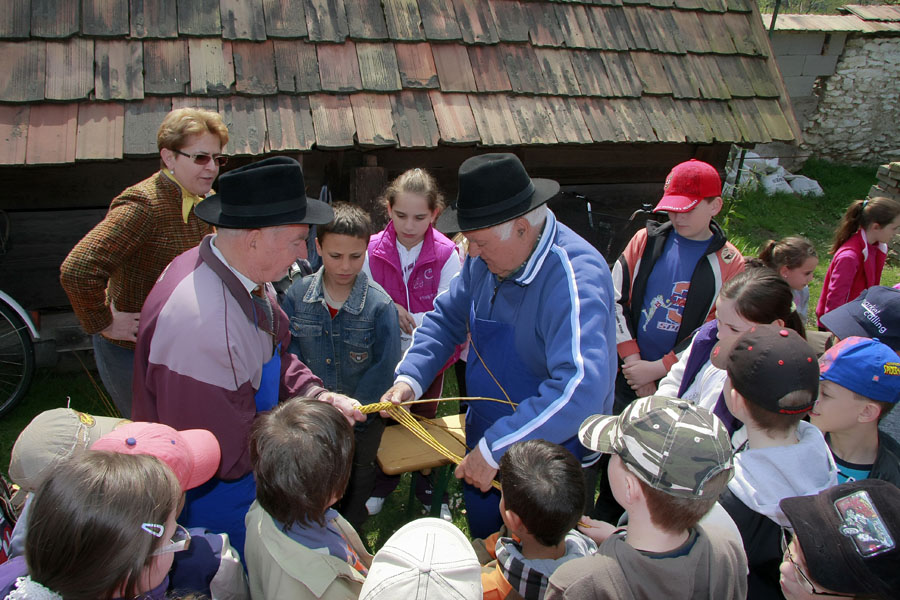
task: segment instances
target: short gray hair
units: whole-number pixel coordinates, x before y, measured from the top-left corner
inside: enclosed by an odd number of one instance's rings
[[[542,204],[525,214],[500,224],[494,226],[490,228],[497,236],[500,241],[505,241],[511,236],[513,229],[513,225],[516,219],[520,218],[524,218],[534,227],[542,226],[545,221],[548,213],[548,209],[546,204]]]

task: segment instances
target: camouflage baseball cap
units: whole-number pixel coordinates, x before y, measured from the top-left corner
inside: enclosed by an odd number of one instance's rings
[[[591,450],[618,455],[636,476],[652,487],[675,496],[687,498],[705,498],[717,496],[724,488],[730,476],[714,488],[705,484],[718,473],[732,470],[732,448],[729,434],[723,423],[712,413],[683,400],[661,396],[650,396],[636,400],[626,407],[619,416],[595,415],[585,420],[579,430],[579,437],[582,444]]]

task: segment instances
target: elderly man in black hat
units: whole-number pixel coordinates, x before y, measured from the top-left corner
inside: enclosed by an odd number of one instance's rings
[[[503,524],[498,509],[499,493],[490,489],[500,458],[513,443],[538,437],[564,445],[580,459],[585,453],[577,438],[578,427],[588,415],[610,411],[615,374],[614,295],[610,271],[600,253],[566,226],[558,222],[545,203],[560,190],[556,181],[530,178],[518,158],[511,154],[487,154],[467,159],[460,167],[457,206],[442,215],[437,225],[444,231],[462,230],[469,242],[469,257],[461,271],[414,334],[413,343],[396,371],[395,384],[383,397],[394,402],[416,399],[469,332],[471,343],[466,373],[467,390],[474,397],[494,398],[501,402],[470,401],[466,419],[467,445],[472,449],[457,469],[456,476],[466,480],[465,497],[471,535],[486,538]]]
[[[290,335],[288,319],[276,302],[274,290],[268,282],[281,279],[297,258],[305,258],[309,225],[329,223],[334,214],[327,204],[306,197],[303,174],[299,162],[280,156],[235,169],[220,178],[219,193],[204,200],[194,209],[198,217],[217,227],[217,233],[204,238],[200,246],[176,257],[159,279],[144,303],[137,340],[133,394],[133,419],[167,424],[178,430],[200,428],[214,432],[221,447],[221,461],[216,476],[209,483],[188,492],[180,523],[230,533],[232,544],[243,552],[245,514],[255,496],[248,437],[257,412],[269,410],[282,400],[297,396],[313,397],[334,404],[351,420],[364,420],[355,400],[325,390],[320,380],[288,350]]]

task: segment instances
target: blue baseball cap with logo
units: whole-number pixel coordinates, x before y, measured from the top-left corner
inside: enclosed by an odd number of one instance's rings
[[[872,286],[866,290],[857,298],[823,315],[820,319],[821,323],[839,338],[854,336],[877,338],[896,351],[900,351],[900,289],[883,286]]]
[[[852,336],[842,340],[826,351],[819,360],[820,374],[820,381],[830,381],[873,401],[896,403],[900,400],[900,358],[890,347],[876,339]]]

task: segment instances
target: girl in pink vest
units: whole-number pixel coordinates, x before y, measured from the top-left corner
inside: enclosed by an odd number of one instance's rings
[[[820,298],[816,308],[817,318],[858,297],[861,292],[869,287],[880,284],[881,275],[887,255],[887,246],[900,228],[900,202],[884,197],[875,197],[854,201],[847,210],[836,232],[832,250],[834,255],[826,273]],[[822,330],[821,320],[818,325]]]
[[[367,262],[364,269],[371,278],[383,287],[396,304],[401,332],[401,342],[403,353],[409,347],[415,328],[422,324],[425,314],[433,309],[435,298],[449,288],[451,279],[460,271],[461,263],[455,244],[432,226],[443,207],[443,198],[433,177],[422,169],[416,168],[404,172],[389,185],[382,197],[390,220],[384,230],[372,236],[368,245]],[[422,398],[440,398],[442,390],[443,371],[423,394]],[[437,403],[416,404],[411,411],[431,419],[436,415]],[[376,498],[384,492],[380,484],[375,491]],[[456,361],[458,352],[448,362],[445,368]],[[369,506],[370,514],[381,507]]]

